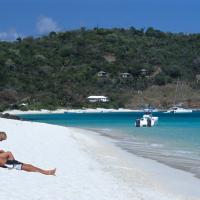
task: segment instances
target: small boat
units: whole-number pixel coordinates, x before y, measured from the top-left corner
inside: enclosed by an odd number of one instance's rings
[[[186,109],[182,107],[183,105],[183,103],[179,102],[179,103],[176,101],[178,92],[180,93],[182,90],[183,83],[181,83],[178,79],[177,82],[175,94],[174,100],[173,107],[169,108],[165,113],[174,113],[172,114],[179,113],[191,113],[194,111],[191,109]]]
[[[186,109],[182,107],[181,107],[176,106],[172,107],[164,113],[174,113],[172,114],[179,113],[191,113],[194,111],[191,109]]]
[[[157,117],[152,116],[152,114],[146,113],[148,114],[144,114],[142,118],[138,119],[136,119],[135,124],[136,127],[151,127],[157,125],[158,121],[159,118]]]

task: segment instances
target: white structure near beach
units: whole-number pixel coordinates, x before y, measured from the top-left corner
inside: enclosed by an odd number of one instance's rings
[[[99,71],[97,74],[97,76],[103,78],[104,77],[105,79],[108,75],[108,73],[103,71]]]
[[[132,78],[132,75],[130,73],[124,72],[126,73],[122,73],[120,74],[120,78],[125,78],[123,79]]]
[[[108,102],[109,101],[108,97],[104,96],[91,96],[87,97],[88,101],[91,102]]]

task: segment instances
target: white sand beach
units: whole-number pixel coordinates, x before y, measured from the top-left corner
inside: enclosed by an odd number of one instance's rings
[[[50,113],[55,114],[68,113],[100,113],[117,112],[142,112],[142,110],[136,110],[120,108],[119,109],[115,109],[97,108],[87,108],[83,109],[66,109],[48,110],[44,109],[38,110],[29,110],[25,111],[19,110],[7,110],[2,113],[7,113],[15,115],[20,114],[52,114]]]
[[[57,176],[46,176],[41,174],[0,168],[0,183],[1,185],[0,196],[2,200],[93,200],[200,200],[200,180],[185,172],[168,167],[155,161],[138,157],[128,153],[113,144],[111,139],[101,136],[94,132],[74,128],[70,128],[33,122],[20,121],[0,118],[0,131],[4,131],[8,134],[8,139],[0,144],[0,149],[4,149],[13,152],[17,160],[35,165],[42,168],[57,168]]]

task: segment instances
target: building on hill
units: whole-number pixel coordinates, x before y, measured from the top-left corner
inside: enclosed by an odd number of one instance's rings
[[[109,101],[108,97],[104,96],[90,96],[86,98],[88,99],[88,101],[92,103],[99,102],[108,102]]]
[[[146,76],[148,72],[146,69],[141,69],[141,71],[140,71],[142,76]]]
[[[103,71],[99,71],[97,74],[98,77],[104,78],[105,76],[105,78],[108,77],[108,73]]]
[[[119,77],[120,75],[120,79],[121,78],[125,79],[132,78],[132,74],[126,72],[124,73],[120,73]]]
[[[198,74],[197,73],[196,78],[197,83],[199,83],[200,79],[200,74]]]

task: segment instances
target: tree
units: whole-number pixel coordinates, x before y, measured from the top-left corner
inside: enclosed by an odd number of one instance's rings
[[[193,70],[195,73],[195,74],[199,74],[200,72],[200,56],[196,57],[193,61],[193,66],[192,64]]]
[[[160,38],[165,36],[165,33],[160,31],[161,30],[157,30],[152,27],[150,27],[146,30],[145,35],[152,37],[155,37]]]
[[[156,75],[154,79],[154,83],[157,85],[165,85],[166,83],[166,77],[163,73],[159,73],[161,74]]]
[[[16,40],[17,41],[20,43],[21,43],[22,39],[21,37],[17,37]]]
[[[49,37],[51,38],[54,38],[56,36],[56,32],[53,31],[49,33]]]
[[[168,66],[167,66],[163,68],[164,72],[172,78],[175,79],[181,76],[181,71],[179,67],[180,66],[174,65],[170,66],[172,65]]]

